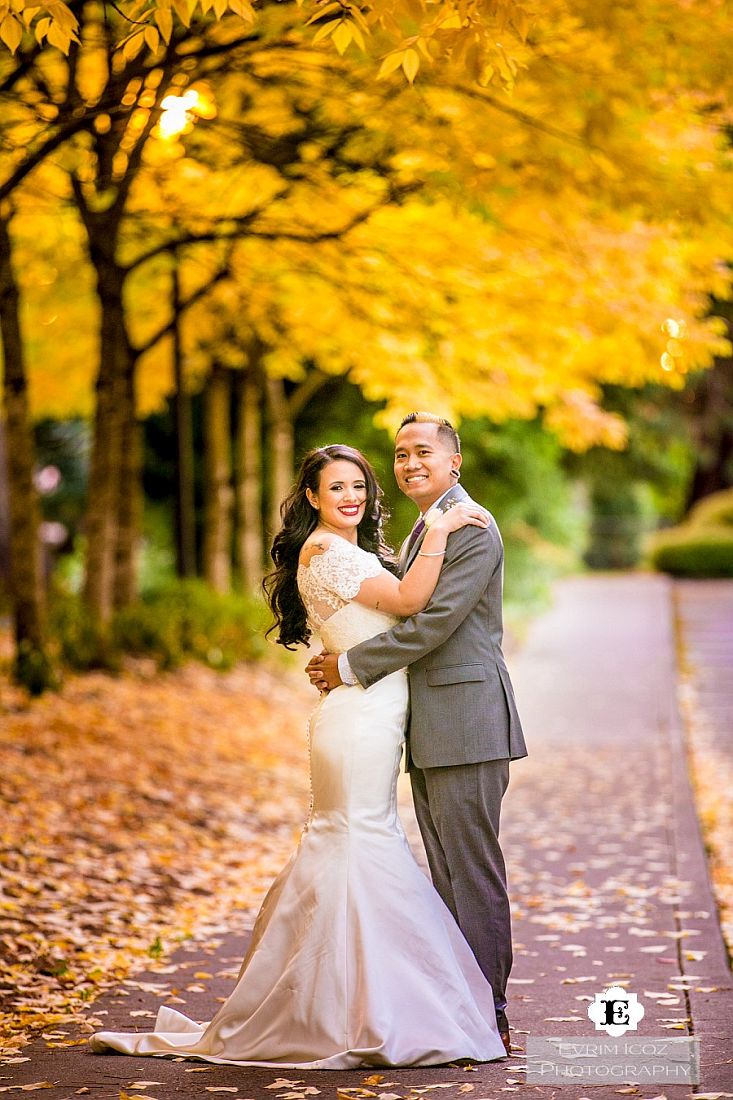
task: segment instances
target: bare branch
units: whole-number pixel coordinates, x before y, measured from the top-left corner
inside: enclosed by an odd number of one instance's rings
[[[150,25],[150,20],[141,21],[133,19],[126,15],[122,9],[112,0],[102,0],[105,7],[109,4],[117,14],[119,14],[123,20],[130,24],[141,26],[146,26]]]
[[[18,64],[0,83],[0,94],[6,93],[12,90],[14,86],[31,68],[42,49],[41,44],[35,44],[33,48],[27,53],[17,57]]]
[[[158,120],[159,113],[158,109],[165,95],[170,84],[172,74],[169,70],[155,92],[156,97],[155,104],[151,109],[144,125],[129,155],[127,168],[124,175],[119,183],[113,205],[120,214],[124,210],[130,190],[139,170],[146,142]]]
[[[502,101],[490,93],[484,91],[480,88],[469,85],[458,84],[444,85],[468,97],[479,100],[498,111],[507,115],[547,135],[587,149],[593,147],[587,140],[575,134],[560,129],[533,117],[527,113]]]
[[[209,281],[201,286],[186,299],[179,303],[178,315],[186,311],[192,306],[207,296],[217,284],[232,274],[230,268],[228,260],[226,265],[222,266],[212,277]],[[141,345],[132,350],[137,359],[150,350],[161,340],[172,333],[175,327],[177,317],[173,316],[167,323],[163,325]]]
[[[200,243],[213,243],[247,238],[268,241],[282,240],[307,244],[315,244],[341,239],[357,226],[367,221],[375,211],[418,189],[419,183],[391,188],[386,199],[356,214],[345,224],[335,229],[309,233],[285,229],[258,229],[251,224],[262,212],[262,208],[238,219],[226,219],[235,224],[231,230],[220,230],[212,229],[204,232],[187,234],[171,241],[161,243],[135,259],[124,270],[128,273],[154,258],[167,253],[173,253],[182,247]]]
[[[230,241],[238,239],[246,235],[246,230],[250,221],[261,213],[260,209],[240,219],[236,219],[237,228],[231,232],[221,232],[213,229],[206,232],[185,235],[174,240],[164,242],[153,247],[139,256],[123,269],[128,274],[153,259],[166,254],[174,254],[179,248],[189,245],[200,243],[213,243],[219,241]]]
[[[88,129],[90,122],[89,116],[71,120],[71,121],[51,135],[34,150],[10,175],[0,186],[0,201],[8,197],[23,180],[51,153],[75,134]]]
[[[305,378],[292,392],[287,401],[291,414],[295,418],[301,413],[311,399],[332,377],[316,368],[307,374]]]

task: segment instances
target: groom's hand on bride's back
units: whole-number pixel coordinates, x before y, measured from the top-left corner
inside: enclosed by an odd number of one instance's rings
[[[338,655],[324,652],[310,659],[306,667],[306,671],[310,678],[312,684],[320,691],[329,691],[343,684],[339,673],[338,664]]]

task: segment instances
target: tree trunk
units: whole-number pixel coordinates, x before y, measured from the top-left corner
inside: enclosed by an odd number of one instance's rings
[[[259,370],[255,362],[250,361],[249,365],[236,375],[235,396],[237,415],[236,427],[234,484],[236,510],[235,550],[237,566],[243,588],[253,590],[257,588],[262,576],[264,553],[264,537],[262,507],[262,435],[261,388]]]
[[[270,497],[268,537],[270,541],[281,526],[280,507],[292,488],[294,457],[294,430],[289,402],[285,392],[285,380],[268,377],[265,382],[268,411],[270,474]]]
[[[691,420],[691,430],[695,445],[695,467],[686,502],[688,509],[698,501],[712,493],[726,489],[733,485],[733,358],[718,358],[712,368],[702,373],[692,389],[694,402],[687,410]],[[729,337],[733,336],[733,308],[730,303],[716,302],[713,311],[727,320]]]
[[[173,414],[176,443],[176,549],[177,573],[179,577],[192,577],[196,575],[194,476],[194,447],[191,397],[187,390],[184,377],[181,332],[181,306],[180,283],[177,254],[175,255],[172,276],[173,356],[174,391],[173,400]]]
[[[329,376],[316,369],[310,369],[304,378],[287,396],[284,379],[266,378],[265,384],[268,408],[269,448],[272,465],[270,483],[270,539],[280,527],[280,506],[292,490],[294,478],[294,454],[295,424],[298,417],[313,397],[329,380]]]
[[[231,482],[231,432],[230,417],[231,384],[230,371],[214,365],[204,392],[204,516],[203,561],[205,578],[217,591],[225,593],[231,589],[231,527],[232,495]]]
[[[84,597],[91,611],[100,622],[107,622],[114,603],[119,510],[118,506],[123,462],[123,445],[126,410],[129,403],[129,378],[134,369],[132,352],[126,332],[123,302],[124,273],[116,263],[108,245],[110,240],[99,240],[100,224],[94,219],[86,222],[90,235],[90,253],[96,270],[101,312],[100,368],[96,382],[96,402],[85,527],[87,543],[85,568]]]
[[[139,488],[140,450],[134,423],[134,383],[137,355],[129,340],[122,293],[128,272],[117,259],[120,231],[130,192],[142,164],[143,151],[157,119],[157,110],[170,84],[173,70],[166,64],[156,85],[148,116],[136,134],[132,147],[125,149],[125,171],[116,179],[115,157],[124,147],[123,140],[128,135],[126,118],[114,116],[111,128],[95,138],[96,165],[93,195],[89,197],[84,185],[75,171],[70,176],[72,192],[87,235],[91,263],[95,269],[101,315],[100,336],[100,365],[96,385],[96,406],[85,527],[87,542],[84,588],[84,597],[97,623],[104,624],[119,599],[126,603],[134,586],[137,531],[132,528],[139,520]],[[126,492],[133,494],[130,500],[122,499]],[[124,474],[134,479],[125,484]]]
[[[8,220],[0,216],[0,331],[4,361],[3,384],[6,424],[10,529],[9,584],[16,651],[13,676],[36,694],[54,685],[52,671],[44,650],[44,605],[41,578],[41,559],[39,535],[40,512],[34,481],[35,448],[30,419],[26,370],[19,312],[19,294],[11,259],[11,241]]]
[[[4,415],[0,409],[0,586],[5,592],[10,592],[9,558],[10,552],[10,535],[8,471],[7,431]]]
[[[136,600],[138,593],[138,554],[142,523],[143,500],[142,487],[142,431],[136,415],[135,384],[135,363],[133,358],[127,365],[124,389],[124,400],[121,412],[121,447],[120,464],[116,481],[116,536],[113,585],[113,605],[116,610],[128,606]]]

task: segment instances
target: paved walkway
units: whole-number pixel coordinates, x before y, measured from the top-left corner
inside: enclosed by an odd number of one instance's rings
[[[531,761],[514,769],[503,841],[512,863],[517,959],[513,973],[519,995],[528,997],[514,1015],[519,1026],[534,1034],[587,1034],[586,997],[616,979],[638,994],[646,1008],[640,1036],[697,1034],[701,1037],[702,1091],[725,1088],[733,1092],[733,992],[687,775],[685,748],[677,709],[673,586],[666,578],[634,575],[574,577],[557,588],[555,607],[536,624],[515,670],[522,714],[530,734]],[[641,1096],[686,1095],[685,1090],[658,1086],[640,1090]],[[559,1093],[563,1098],[585,1095],[568,1087]]]
[[[282,1077],[317,1089],[325,1100],[352,1100],[342,1089],[367,1088],[370,1093],[418,1097],[411,1089],[442,1085],[448,1097],[466,1092],[475,1100],[498,1100],[509,1092],[566,1100],[627,1095],[622,1083],[598,1087],[532,1087],[522,1083],[526,1035],[595,1036],[586,1009],[595,992],[619,982],[638,995],[646,1010],[639,1037],[697,1035],[701,1038],[702,1082],[696,1092],[733,1095],[733,990],[711,892],[686,769],[684,742],[676,705],[672,585],[654,576],[593,576],[569,579],[557,586],[554,607],[536,622],[512,669],[532,755],[514,765],[502,828],[514,906],[515,963],[510,988],[510,1018],[516,1050],[511,1061],[471,1069],[385,1070],[382,1082],[364,1085],[365,1073],[283,1072]],[[131,1096],[205,1098],[219,1091],[247,1100],[306,1095],[296,1086],[265,1090],[280,1077],[275,1071],[209,1066],[192,1062],[91,1055],[83,1045],[49,1050],[41,1040],[24,1052],[30,1062],[0,1068],[0,1087],[47,1082],[50,1100],[79,1095],[106,1098]],[[190,945],[150,973],[138,976],[99,1000],[93,1008],[104,1029],[143,1028],[173,993],[182,1011],[205,1020],[230,989],[244,946],[241,935],[202,945]],[[689,1097],[688,1088],[638,1085],[637,1097]]]
[[[727,760],[733,769],[733,582],[725,580],[700,581],[677,581],[674,590],[684,667],[695,694],[695,705],[710,737],[710,745]]]
[[[676,581],[674,588],[680,675],[680,704],[687,737],[691,774],[705,806],[706,840],[711,853],[711,868],[721,905],[721,923],[729,945],[733,945],[733,582],[724,580]]]

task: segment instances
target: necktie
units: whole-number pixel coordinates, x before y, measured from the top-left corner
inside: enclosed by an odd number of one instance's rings
[[[425,528],[426,525],[424,517],[420,516],[409,537],[405,557],[408,558],[417,540],[420,536]]]

